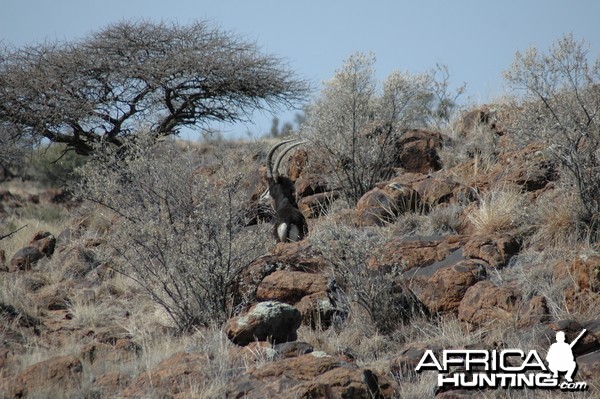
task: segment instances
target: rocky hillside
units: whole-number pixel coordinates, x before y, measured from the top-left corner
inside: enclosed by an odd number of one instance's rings
[[[558,164],[546,154],[544,142],[521,147],[482,108],[467,114],[452,134],[418,130],[406,132],[398,143],[393,163],[395,174],[366,193],[353,208],[346,205],[341,192],[323,174],[308,145],[291,154],[286,174],[295,181],[299,207],[309,220],[310,234],[303,242],[274,245],[242,271],[236,289],[239,306],[225,325],[200,327],[180,335],[159,305],[139,285],[116,271],[98,255],[115,221],[100,207],[83,207],[56,189],[29,191],[6,182],[0,192],[0,216],[4,235],[26,223],[28,227],[0,240],[0,397],[13,398],[407,398],[456,398],[563,397],[561,390],[514,390],[439,389],[436,371],[414,372],[427,349],[439,355],[445,349],[538,350],[544,357],[557,331],[565,331],[569,343],[585,328],[587,332],[573,348],[578,367],[575,381],[585,381],[589,388],[573,397],[600,398],[600,253],[597,243],[590,244],[572,216],[573,193],[563,182]],[[249,213],[257,207],[257,195],[267,187],[264,174],[249,182]],[[24,211],[40,208],[60,214],[49,221],[34,223],[35,213]]]

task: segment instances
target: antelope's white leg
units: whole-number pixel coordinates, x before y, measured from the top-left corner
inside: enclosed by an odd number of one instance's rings
[[[280,242],[287,242],[288,234],[288,227],[287,223],[281,223],[277,228],[277,233]]]

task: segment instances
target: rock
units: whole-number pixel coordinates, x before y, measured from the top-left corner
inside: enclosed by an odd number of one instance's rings
[[[79,359],[71,355],[57,356],[35,364],[26,368],[14,377],[11,386],[12,386],[11,393],[13,397],[33,397],[37,394],[52,396],[60,392],[79,387],[82,383],[83,371],[83,366]]]
[[[328,291],[332,282],[327,276],[320,274],[309,273],[297,271],[277,271],[264,278],[258,287],[256,295],[259,301],[264,301],[273,300],[290,304],[295,304],[304,297],[316,293]]]
[[[338,307],[335,295],[329,292],[322,291],[305,296],[298,302],[293,305],[300,311],[302,318],[303,325],[307,325],[314,329],[322,329],[324,330],[330,327],[335,318],[344,319],[347,317],[347,311]]]
[[[558,168],[554,161],[548,159],[544,152],[546,145],[542,143],[532,143],[525,147],[517,150],[505,152],[500,154],[496,163],[488,173],[478,175],[474,181],[469,184],[483,191],[487,190],[500,189],[513,186],[519,186],[524,191],[533,191],[543,189],[550,183],[558,179]]]
[[[297,329],[301,326],[302,317],[299,311],[291,305],[272,301],[261,302],[251,307],[246,314],[232,318],[228,321],[226,327],[226,332],[229,339],[233,342],[239,345],[244,346],[254,341],[271,341],[277,343],[292,341],[297,339]]]
[[[329,192],[319,193],[305,197],[300,200],[298,204],[299,209],[303,214],[307,218],[316,218],[323,215],[327,214],[332,203],[341,197],[339,191],[331,191]]]
[[[390,372],[399,380],[414,377],[416,368],[421,360],[424,353],[428,350],[432,350],[437,358],[442,352],[443,348],[437,345],[433,346],[420,343],[413,343],[399,352],[400,353],[390,361]]]
[[[311,273],[318,273],[326,269],[328,263],[316,249],[305,240],[295,243],[287,243],[278,245],[273,249],[272,254],[265,255],[258,258],[242,271],[237,287],[237,291],[234,294],[234,307],[243,306],[256,302],[256,292],[263,279],[272,273],[280,270],[297,271],[301,271]]]
[[[563,281],[567,278],[575,282],[576,285],[579,290],[587,290],[600,293],[600,255],[597,255],[581,255],[576,258],[570,263],[562,262],[555,265],[553,275],[553,281],[558,282]]]
[[[119,397],[119,393],[131,383],[131,377],[127,374],[123,372],[113,371],[114,372],[109,372],[100,375],[95,378],[93,383],[94,391],[98,392],[99,398]]]
[[[309,325],[314,328],[319,327],[327,328],[331,323],[333,316],[339,313],[335,305],[334,297],[337,290],[337,283],[325,275],[295,271],[276,271],[263,279],[257,290],[256,297],[258,301],[266,301],[273,300],[293,305],[299,310],[302,316],[303,323]]]
[[[429,237],[417,236],[413,236],[389,241],[380,248],[377,254],[375,254],[368,260],[368,267],[388,272],[394,269],[405,272],[415,269],[423,269],[435,263],[442,262],[446,263],[436,265],[437,268],[450,265],[464,259],[461,248],[467,241],[467,237],[463,236],[433,236]]]
[[[443,312],[456,312],[467,290],[478,282],[485,279],[487,276],[486,267],[479,262],[472,260],[461,260],[453,265],[439,268],[430,275],[428,269],[422,274],[413,273],[408,279],[410,287],[418,298],[432,313]]]
[[[179,352],[162,361],[151,370],[143,372],[133,379],[126,389],[122,390],[122,396],[134,398],[161,397],[171,397],[175,395],[180,395],[180,397],[191,397],[193,391],[203,384],[206,378],[204,370],[209,361],[207,355],[200,353]]]
[[[566,342],[570,343],[583,331],[584,327],[583,325],[576,321],[571,319],[564,319],[549,323],[546,328],[540,332],[538,340],[541,342],[548,342],[548,346],[556,341],[556,332],[561,331],[565,333]],[[600,350],[600,340],[594,332],[586,330],[586,332],[576,343],[572,348],[574,356],[579,356]]]
[[[394,382],[383,375],[378,375],[369,369],[360,367],[346,362],[339,358],[327,355],[322,352],[314,352],[307,354],[268,363],[259,367],[253,367],[240,377],[232,379],[228,384],[226,398],[232,398],[260,399],[269,397],[287,399],[302,397],[307,398],[392,398],[396,392],[396,386]]]
[[[28,246],[21,249],[15,254],[11,260],[9,267],[9,272],[14,272],[24,270],[30,270],[33,264],[44,257],[50,257],[54,252],[56,241],[55,237],[50,232],[37,232],[33,237]]]
[[[389,184],[382,188],[377,187],[363,195],[359,200],[356,206],[356,214],[355,221],[358,226],[380,226],[394,221],[398,215],[415,210],[420,202],[419,194],[409,186],[397,184]]]
[[[405,186],[410,188],[418,193],[420,201],[420,210],[427,211],[437,205],[446,203],[455,204],[462,204],[474,201],[476,195],[470,187],[452,180],[452,175],[439,173],[432,174],[412,173],[403,173],[393,178],[389,181],[378,185],[378,187],[391,186]]]
[[[17,251],[11,260],[8,270],[10,272],[15,272],[25,270],[30,270],[32,265],[39,260],[43,258],[44,255],[37,248],[29,246],[30,247],[24,247]]]
[[[422,130],[409,130],[402,135],[396,144],[397,151],[395,164],[401,167],[408,172],[417,173],[427,173],[441,169],[442,165],[437,150],[442,145],[444,138],[441,134]]]
[[[538,324],[545,321],[549,318],[547,306],[543,297],[536,297],[524,302],[521,291],[514,284],[498,287],[488,280],[484,280],[477,283],[468,289],[463,298],[458,308],[458,318],[475,326],[489,325],[495,322],[505,322],[518,320],[517,326],[523,327]]]
[[[600,381],[600,350],[598,351],[592,352],[576,358],[576,361],[578,366],[577,373],[575,376],[575,381],[579,380],[588,382],[588,384],[593,381]]]
[[[566,287],[565,294],[565,304],[567,309],[573,313],[588,313],[590,308],[597,307],[600,302],[600,256],[582,254],[570,262],[560,261],[554,265],[552,279],[555,284],[562,284],[566,281],[573,282]]]
[[[332,188],[329,183],[322,175],[312,174],[301,174],[297,179],[294,184],[297,198],[302,198],[322,193],[331,192]]]
[[[500,268],[506,266],[512,257],[519,253],[522,244],[520,239],[510,234],[501,234],[492,236],[475,236],[469,239],[463,248],[464,256],[484,261],[488,265],[495,268]]]
[[[295,357],[310,353],[314,351],[314,348],[309,344],[305,342],[297,341],[292,342],[287,342],[273,345],[272,349],[274,350],[279,358],[288,358]]]

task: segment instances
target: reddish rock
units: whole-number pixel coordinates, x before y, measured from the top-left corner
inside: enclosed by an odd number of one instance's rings
[[[564,319],[549,323],[546,330],[542,331],[541,335],[539,339],[542,342],[547,342],[550,344],[556,342],[556,332],[561,331],[565,332],[565,341],[569,343],[573,342],[578,335],[583,331],[585,327],[577,321],[570,319]],[[594,332],[586,329],[584,334],[576,343],[572,348],[574,356],[579,356],[600,350],[600,339]]]
[[[303,198],[299,201],[298,206],[300,210],[306,218],[316,218],[323,215],[327,214],[330,207],[333,202],[340,198],[339,192],[335,191],[327,192],[311,195]]]
[[[513,186],[517,186],[521,187],[523,191],[533,191],[543,189],[550,183],[558,179],[558,169],[554,161],[548,159],[544,152],[546,145],[542,143],[533,143],[523,148],[512,151],[508,151],[500,154],[497,161],[493,167],[489,172],[477,176],[471,185],[481,190],[489,190]]]
[[[228,321],[226,327],[226,334],[231,341],[239,345],[244,346],[254,341],[269,341],[279,343],[297,340],[297,329],[301,326],[302,317],[300,313],[297,309],[290,305],[283,303],[269,301],[267,302],[261,302],[251,307],[245,314],[233,318]]]
[[[393,221],[401,214],[415,210],[420,202],[419,194],[411,188],[405,185],[395,184],[389,184],[382,188],[375,188],[364,195],[360,198],[356,206],[356,216],[355,221],[358,226],[380,226]]]
[[[474,196],[472,191],[469,187],[454,181],[449,177],[437,174],[432,175],[416,173],[404,173],[385,183],[388,185],[396,185],[409,187],[418,193],[423,207],[427,208],[444,203],[463,203],[474,200]]]
[[[322,175],[312,174],[302,174],[295,181],[295,190],[297,198],[302,198],[310,196],[317,194],[333,191],[328,181]]]
[[[306,168],[309,161],[309,155],[306,149],[300,148],[293,151],[289,157],[287,173],[286,175],[293,181],[295,181],[301,177],[303,173]]]
[[[508,264],[511,257],[517,254],[521,248],[521,240],[513,235],[507,234],[492,236],[474,236],[469,239],[463,248],[464,256],[467,257],[481,260],[485,262],[490,266],[496,268],[500,268]]]
[[[256,293],[258,301],[264,301],[273,300],[293,304],[301,300],[303,297],[320,292],[324,292],[328,290],[330,283],[330,279],[325,275],[295,271],[276,271],[263,279],[259,285]]]
[[[579,290],[587,290],[595,292],[600,292],[600,255],[582,255],[569,262],[561,262],[555,265],[553,275],[553,281],[558,283],[567,279],[574,281]]]
[[[582,255],[569,262],[561,261],[555,264],[553,268],[553,275],[552,279],[555,284],[561,284],[565,281],[573,282],[565,289],[565,305],[570,312],[577,313],[585,313],[592,309],[598,309],[600,301],[600,256],[596,255]]]
[[[264,301],[273,300],[290,304],[295,306],[300,312],[302,316],[303,323],[311,326],[315,328],[318,326],[326,328],[329,326],[332,318],[337,311],[334,301],[331,297],[337,286],[329,277],[321,274],[308,273],[295,271],[277,271],[264,278],[258,287],[256,297],[258,301]]]
[[[70,389],[74,389],[80,386],[82,382],[83,372],[83,368],[80,360],[71,355],[52,357],[51,358],[28,367],[15,376],[11,385],[12,387],[11,392],[12,396],[17,398],[32,396],[40,392],[51,395],[65,392]]]
[[[203,384],[206,378],[204,371],[209,360],[206,354],[198,353],[178,352],[158,364],[151,370],[143,372],[134,379],[122,393],[123,397],[139,398],[152,397],[171,397],[177,395],[181,397],[190,397],[193,391]]]
[[[402,271],[408,271],[414,269],[422,269],[435,263],[443,261],[452,254],[456,254],[457,259],[464,259],[461,252],[457,252],[467,241],[467,237],[463,236],[440,236],[424,237],[416,236],[399,239],[387,242],[369,259],[368,266],[370,268],[389,271],[393,269],[398,269]],[[456,260],[451,259],[453,263]]]
[[[521,327],[535,325],[548,320],[548,310],[545,301],[542,297],[535,297],[527,301],[523,301],[522,293],[514,284],[498,287],[488,280],[478,282],[478,283],[468,289],[463,298],[458,309],[458,318],[475,326],[489,325],[495,322],[517,321],[517,325]]]
[[[414,376],[415,374],[415,369],[421,360],[424,353],[428,350],[432,350],[437,357],[442,353],[443,348],[440,346],[433,346],[420,343],[413,343],[399,352],[390,362],[390,371],[398,380]]]
[[[42,232],[40,231],[35,234],[27,247],[21,249],[12,257],[9,267],[9,272],[14,272],[22,270],[30,270],[33,264],[44,257],[50,257],[54,252],[56,241],[55,237],[50,232]]]
[[[294,305],[300,312],[302,316],[302,321],[304,325],[309,325],[312,329],[317,328],[326,329],[331,326],[334,317],[337,316],[341,318],[346,318],[347,314],[336,306],[336,301],[329,292],[322,291],[304,297]]]
[[[393,398],[397,388],[394,382],[383,375],[379,375],[368,369],[359,367],[332,356],[328,356],[321,352],[314,352],[309,354],[268,363],[256,368],[251,368],[240,377],[232,379],[228,385],[226,397],[236,398],[259,399],[272,397],[286,399],[301,397],[318,399],[319,398]]]
[[[295,271],[300,271],[312,273],[319,273],[327,268],[327,262],[317,250],[305,240],[297,243],[287,243],[278,245],[273,249],[272,254],[264,255],[257,259],[242,271],[235,295],[234,302],[234,306],[243,305],[256,302],[256,292],[263,279],[272,273],[280,270]]]
[[[93,383],[94,391],[97,391],[102,398],[107,397],[119,397],[119,393],[128,386],[131,382],[131,377],[127,374],[120,372],[114,371],[116,372],[110,372],[100,375],[95,378]]]
[[[441,169],[442,165],[436,149],[441,148],[444,138],[440,133],[436,133],[423,130],[410,130],[403,134],[396,144],[397,151],[395,163],[409,172],[418,173],[427,173]]]
[[[422,303],[423,302],[432,313],[443,312],[456,312],[465,294],[470,287],[487,277],[487,273],[484,265],[476,261],[470,260],[462,260],[451,266],[438,268],[430,277],[426,274],[414,275],[409,280],[409,285],[412,290]]]
[[[577,373],[574,380],[579,381],[579,380],[588,382],[596,381],[600,381],[600,350],[592,352],[576,358],[577,366],[578,366]]]

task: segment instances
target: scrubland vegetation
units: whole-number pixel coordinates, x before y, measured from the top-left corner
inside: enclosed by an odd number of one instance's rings
[[[230,33],[219,32],[201,24],[190,27],[128,23],[112,26],[79,43],[4,50],[0,55],[0,161],[5,175],[0,186],[0,389],[1,397],[55,398],[154,397],[241,398],[257,372],[283,361],[272,343],[256,342],[242,349],[227,338],[226,323],[258,301],[260,281],[277,271],[300,271],[326,277],[328,310],[297,329],[297,340],[390,382],[389,390],[357,389],[346,397],[420,398],[449,395],[436,390],[436,373],[414,373],[415,355],[427,348],[511,348],[547,350],[554,330],[588,330],[583,356],[600,351],[600,125],[600,60],[591,61],[584,43],[566,35],[551,48],[518,52],[504,77],[515,90],[493,104],[461,104],[464,87],[452,90],[445,66],[416,75],[395,71],[382,82],[376,81],[374,55],[353,54],[313,98],[308,97],[308,85],[269,56]],[[263,160],[273,140],[184,142],[174,138],[181,127],[205,128],[210,121],[241,121],[254,110],[288,105],[306,99],[305,115],[297,133],[308,142],[290,156],[284,173],[295,179],[299,203],[309,219],[309,236],[301,243],[275,244],[261,197],[265,187]],[[490,390],[457,392],[458,397],[514,398],[598,397],[600,374],[593,363],[580,366],[580,377],[588,383],[587,391],[567,393],[554,390]],[[56,237],[56,250],[29,263],[13,268],[13,260],[39,230]],[[281,375],[283,397],[337,397],[339,386],[299,391]],[[47,366],[68,360],[68,373],[37,385],[36,365]],[[127,68],[119,51],[103,54],[106,44],[129,51]],[[497,303],[480,303],[474,296],[494,291]],[[134,37],[140,42],[124,47],[125,39]],[[248,398],[274,393],[254,390]],[[479,294],[474,290],[482,283],[491,283]],[[409,163],[412,154],[425,165]],[[152,56],[164,64],[147,63]]]

